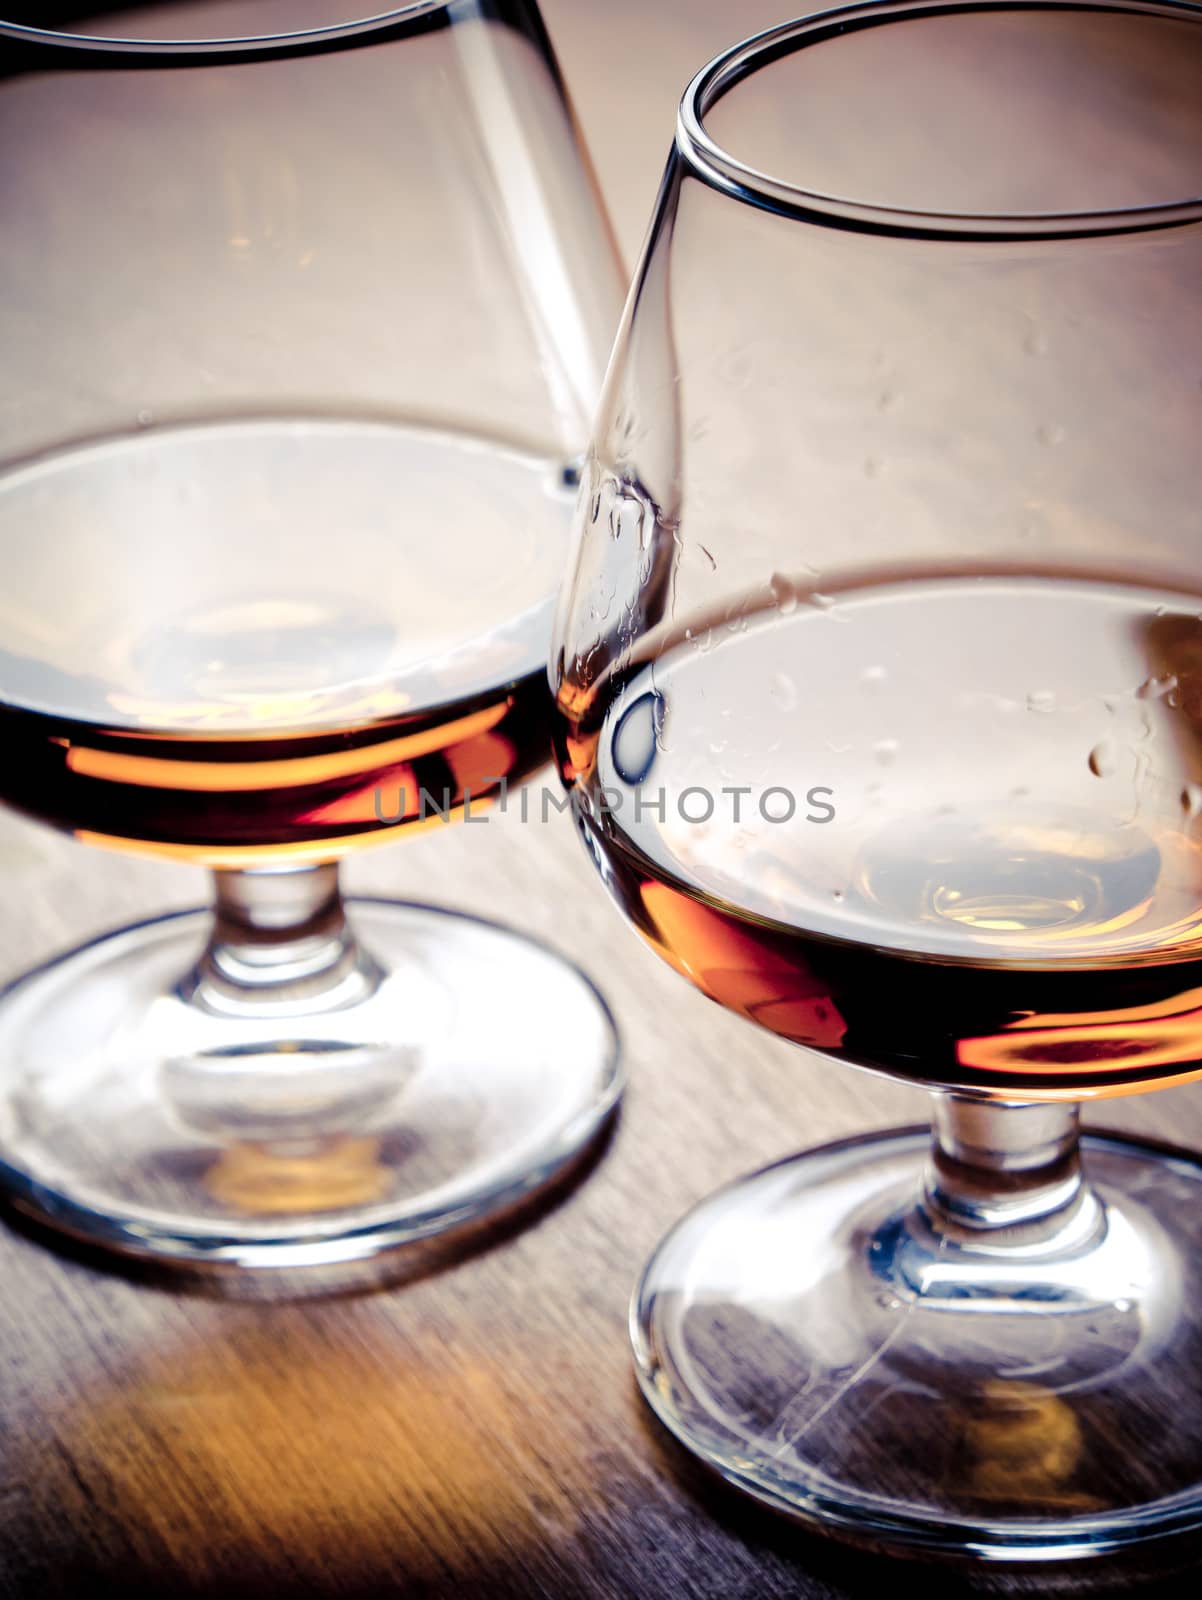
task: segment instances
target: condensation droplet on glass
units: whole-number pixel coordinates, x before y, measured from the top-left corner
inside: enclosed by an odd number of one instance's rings
[[[1108,742],[1104,742],[1095,746],[1090,752],[1088,758],[1089,769],[1094,776],[1100,778],[1107,778],[1114,775],[1118,768],[1119,762],[1118,751],[1114,745]]]
[[[1190,783],[1183,788],[1180,799],[1182,808],[1188,820],[1192,821],[1202,810],[1202,785]]]
[[[1023,350],[1028,354],[1036,356],[1042,356],[1046,354],[1048,349],[1048,339],[1038,328],[1030,328],[1023,340]]]
[[[1054,446],[1062,443],[1066,435],[1066,430],[1062,425],[1055,423],[1042,423],[1037,430],[1037,438],[1040,444],[1047,446]]]
[[[723,381],[731,387],[741,389],[746,387],[751,383],[752,372],[750,359],[742,348],[724,353],[716,364],[716,370]]]
[[[878,477],[882,469],[882,464],[878,458],[873,456],[865,457],[863,465],[863,472],[866,477],[873,478]]]
[[[611,751],[614,767],[622,781],[634,787],[644,782],[653,767],[664,720],[664,699],[657,690],[640,695],[621,716],[612,740]]]
[[[888,411],[895,405],[900,397],[899,391],[887,387],[881,390],[877,398],[877,409],[881,411]]]
[[[774,572],[770,580],[770,588],[779,612],[788,615],[796,608],[797,600],[796,590],[791,580],[780,572]]]
[[[817,591],[812,591],[808,597],[811,604],[820,610],[829,611],[836,606],[836,599],[831,595]]]
[[[1164,676],[1152,676],[1144,680],[1136,691],[1136,699],[1141,700],[1151,700],[1163,698],[1178,688],[1178,678],[1171,673]]]
[[[136,420],[139,427],[148,427],[152,424],[154,419],[153,413],[150,409],[144,408],[137,412]]]
[[[845,897],[844,890],[836,888],[831,893],[832,899],[836,902],[842,902]]]
[[[1050,713],[1055,710],[1055,693],[1049,690],[1039,689],[1028,692],[1026,699],[1026,706],[1029,711],[1045,714]]]
[[[859,675],[861,683],[868,688],[878,688],[887,676],[885,668],[879,665],[873,665],[863,669]]]
[[[779,709],[789,711],[795,708],[797,704],[797,694],[796,687],[791,677],[783,672],[778,672],[773,676],[771,691],[772,700]]]
[[[900,747],[899,742],[895,739],[884,739],[876,742],[872,747],[874,757],[879,765],[890,765],[895,761]]]
[[[1030,790],[1027,786],[1021,785],[1012,788],[1009,792],[1010,799],[1020,800],[1029,796]]]

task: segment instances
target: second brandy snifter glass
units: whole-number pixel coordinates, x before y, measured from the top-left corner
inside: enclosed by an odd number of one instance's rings
[[[612,1022],[590,982],[552,952],[497,926],[430,907],[339,899],[335,863],[350,849],[459,815],[540,766],[549,753],[546,650],[580,457],[620,303],[620,271],[534,0],[422,0],[363,19],[359,0],[220,0],[122,9],[55,7],[55,31],[38,26],[45,8],[5,8],[0,25],[0,348],[0,723],[4,800],[83,839],[214,867],[217,906],[123,929],[24,976],[0,998],[0,1180],[18,1205],[77,1235],[148,1256],[254,1266],[347,1260],[481,1216],[526,1194],[580,1149],[614,1105],[620,1084]]]
[[[646,942],[711,998],[801,1046],[935,1090],[935,1137],[897,1131],[798,1155],[713,1195],[674,1228],[646,1268],[631,1314],[638,1372],[651,1406],[681,1440],[727,1479],[773,1506],[862,1539],[994,1557],[1071,1557],[1109,1549],[1202,1522],[1202,1165],[1130,1139],[1077,1135],[1077,1101],[1202,1074],[1202,202],[1202,11],[1179,4],[902,4],[847,7],[779,27],[720,56],[691,85],[599,411],[555,646],[561,766],[602,880]]]

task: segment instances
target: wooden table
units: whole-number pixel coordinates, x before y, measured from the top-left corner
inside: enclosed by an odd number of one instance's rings
[[[642,950],[605,900],[565,818],[523,826],[514,812],[486,827],[431,832],[351,865],[352,888],[431,899],[506,919],[550,940],[586,965],[608,991],[623,1029],[631,1086],[620,1127],[590,1174],[513,1227],[415,1262],[382,1289],[276,1301],[122,1270],[12,1230],[0,1232],[0,1597],[121,1595],[310,1596],[714,1597],[876,1596],[906,1578],[938,1595],[982,1591],[986,1578],[896,1565],[805,1536],[717,1488],[663,1437],[635,1394],[626,1335],[627,1298],[641,1262],[670,1222],[715,1185],[799,1146],[924,1116],[923,1095],[834,1066],[759,1033],[709,1005]],[[637,247],[670,134],[675,92],[691,69],[730,37],[781,15],[762,1],[674,0],[646,9],[638,0],[547,0],[546,10],[629,255]],[[198,872],[92,852],[7,816],[0,821],[0,978],[113,923],[205,898]],[[1090,1122],[1202,1144],[1202,1094],[1190,1088],[1098,1107]],[[1141,1570],[1104,1567],[1086,1575],[1095,1593],[1141,1586]],[[1047,1593],[1049,1579],[1029,1574],[989,1579],[991,1592]],[[1189,1586],[1188,1579],[1159,1576],[1151,1593]]]

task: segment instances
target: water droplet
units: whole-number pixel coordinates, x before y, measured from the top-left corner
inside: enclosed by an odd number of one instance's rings
[[[832,892],[832,899],[836,902],[841,902],[845,899],[844,891],[836,888]]]
[[[1114,775],[1118,768],[1118,752],[1115,746],[1107,741],[1095,746],[1089,753],[1088,762],[1089,768],[1093,775],[1100,778],[1106,778]]]
[[[1048,339],[1039,329],[1033,327],[1028,331],[1023,340],[1023,348],[1026,353],[1035,356],[1042,356],[1046,354],[1048,349]]]
[[[821,610],[828,611],[835,607],[836,603],[835,597],[818,591],[812,591],[808,597],[811,604]]]
[[[900,747],[899,742],[894,739],[882,739],[873,744],[873,754],[879,765],[891,765],[896,758]]]
[[[148,427],[153,423],[154,419],[153,413],[150,409],[144,408],[137,412],[136,420],[139,427]]]
[[[866,477],[873,478],[878,477],[882,469],[882,465],[878,458],[870,456],[865,459],[863,466],[863,472]]]
[[[612,740],[611,751],[615,770],[625,783],[636,786],[644,782],[652,768],[664,720],[665,704],[663,697],[657,690],[643,694],[630,705],[620,718]]]
[[[1162,677],[1158,676],[1152,676],[1143,681],[1136,691],[1136,699],[1141,700],[1153,700],[1165,697],[1178,688],[1178,678],[1172,674],[1168,674]]]
[[[860,674],[860,681],[866,688],[877,688],[886,678],[887,674],[884,666],[874,665],[863,669]]]
[[[715,369],[721,379],[727,386],[738,389],[746,388],[750,384],[752,377],[752,362],[744,349],[736,349],[724,354],[715,364]]]
[[[1118,1313],[1128,1313],[1132,1308],[1132,1300],[1125,1298],[1115,1299],[1114,1308]]]
[[[777,672],[772,679],[771,697],[778,708],[784,711],[790,711],[796,708],[797,702],[797,694],[796,687],[792,679],[785,672]]]
[[[1188,820],[1192,821],[1202,810],[1202,785],[1190,783],[1185,786],[1180,796],[1182,808]]]
[[[899,392],[889,387],[881,390],[877,398],[877,409],[881,411],[888,411],[895,405],[900,397]]]
[[[1055,694],[1051,690],[1031,690],[1026,697],[1027,710],[1045,715],[1055,710]]]
[[[788,577],[776,571],[770,579],[770,588],[778,609],[783,614],[789,614],[796,608],[797,598],[795,586]]]
[[[1029,796],[1031,790],[1026,786],[1021,785],[1015,787],[1010,790],[1009,795],[1011,799],[1020,800]]]
[[[709,753],[716,756],[721,755],[727,748],[727,741],[723,740],[712,740],[709,744]]]
[[[1047,446],[1055,446],[1062,443],[1066,436],[1066,430],[1062,425],[1054,423],[1043,423],[1037,429],[1037,438],[1040,444]]]

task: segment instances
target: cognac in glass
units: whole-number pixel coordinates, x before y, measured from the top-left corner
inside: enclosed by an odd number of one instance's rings
[[[0,730],[5,801],[84,840],[212,867],[217,910],[162,918],[99,940],[22,978],[0,999],[0,1175],[14,1202],[64,1229],[122,1250],[181,1260],[263,1266],[354,1258],[488,1214],[526,1194],[577,1152],[614,1106],[620,1083],[609,1013],[587,979],[551,952],[491,924],[435,908],[339,899],[336,864],[349,851],[471,813],[540,766],[549,752],[546,650],[582,450],[620,300],[617,260],[534,0],[423,0],[364,18],[348,0],[216,0],[130,8],[9,8],[0,27],[3,397],[0,413]]]
[[[704,1461],[756,1498],[834,1531],[887,1544],[1027,1559],[1092,1554],[1202,1522],[1202,1406],[1194,1376],[1202,1350],[1202,1164],[1129,1139],[1077,1135],[1077,1102],[1202,1076],[1202,321],[1202,11],[1173,3],[931,5],[901,0],[839,9],[780,26],[718,57],[691,84],[601,404],[555,641],[560,765],[604,884],[646,942],[711,999],[825,1058],[921,1083],[935,1091],[935,1139],[906,1130],[787,1159],[707,1200],[671,1232],[647,1266],[632,1309],[637,1371],[655,1412]]]

